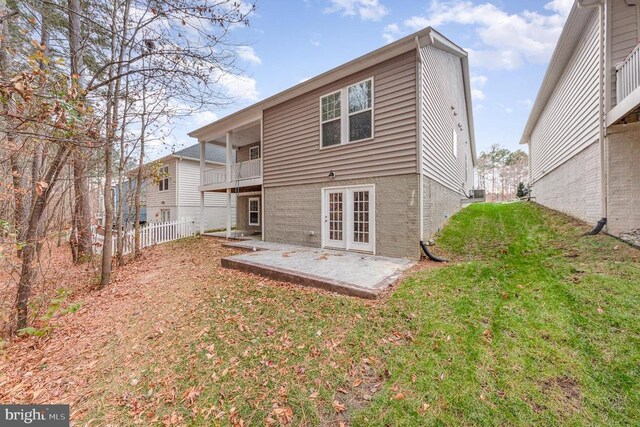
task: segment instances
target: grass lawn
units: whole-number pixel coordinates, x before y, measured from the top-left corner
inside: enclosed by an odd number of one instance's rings
[[[425,268],[413,273],[386,300],[371,302],[286,285],[185,260],[182,265],[197,269],[181,278],[197,283],[201,298],[190,312],[184,299],[171,310],[184,311],[177,329],[167,329],[157,338],[140,338],[125,345],[122,337],[112,351],[128,351],[120,370],[110,370],[93,383],[77,421],[94,425],[351,425],[355,426],[388,425],[639,425],[640,417],[640,251],[607,236],[580,238],[589,227],[529,203],[472,205],[454,217],[438,239],[438,250],[456,261],[443,268]],[[201,238],[167,246],[181,255],[205,251]],[[173,304],[169,290],[162,304]],[[148,298],[148,305],[159,298]]]

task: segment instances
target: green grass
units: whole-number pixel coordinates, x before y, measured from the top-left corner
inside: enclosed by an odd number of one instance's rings
[[[640,421],[640,283],[639,252],[607,236],[580,238],[587,227],[530,203],[472,205],[454,217],[438,239],[438,249],[457,261],[448,267],[420,270],[407,279],[389,299],[376,303],[268,284],[252,276],[241,276],[222,287],[214,273],[207,281],[210,291],[209,311],[194,319],[194,331],[143,369],[140,383],[123,391],[129,398],[107,417],[126,425],[140,419],[146,424],[174,423],[196,425],[256,425],[288,423],[295,425],[395,425],[637,425]]]

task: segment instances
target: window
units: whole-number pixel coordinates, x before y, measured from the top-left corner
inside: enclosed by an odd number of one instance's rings
[[[361,140],[371,138],[372,134],[372,80],[369,80],[353,85],[348,88],[349,118],[349,142],[352,142]]]
[[[255,160],[260,158],[260,146],[258,145],[252,147],[250,147],[249,152],[250,161],[251,160]]]
[[[337,92],[326,96],[321,99],[321,114],[322,132],[321,130],[322,146],[324,147],[341,144],[341,92]]]
[[[170,210],[168,209],[161,209],[160,214],[161,212],[161,222],[169,222],[170,220]]]
[[[453,144],[452,149],[454,157],[458,158],[458,136],[456,131],[454,128],[453,132],[453,136],[452,143]]]
[[[260,226],[260,198],[249,198],[248,202],[249,214],[249,225],[254,226]]]
[[[165,191],[169,190],[169,170],[168,166],[166,166],[160,169],[160,180],[158,184],[159,191]]]
[[[320,98],[321,118],[321,146],[326,147],[369,139],[373,137],[373,79],[368,79],[324,96]]]

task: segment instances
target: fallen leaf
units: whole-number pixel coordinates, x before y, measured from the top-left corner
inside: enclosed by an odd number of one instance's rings
[[[345,405],[336,400],[334,400],[333,403],[333,407],[336,413],[340,413],[344,411],[345,411],[346,408]]]

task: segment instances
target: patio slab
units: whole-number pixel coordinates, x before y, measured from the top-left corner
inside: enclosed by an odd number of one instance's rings
[[[223,258],[221,262],[223,267],[235,269],[281,281],[318,288],[342,294],[371,299],[377,298],[381,292],[397,281],[408,268],[412,267],[415,263],[408,260],[362,254],[344,251],[328,250],[258,241],[225,242],[224,246],[244,249],[250,252]]]

